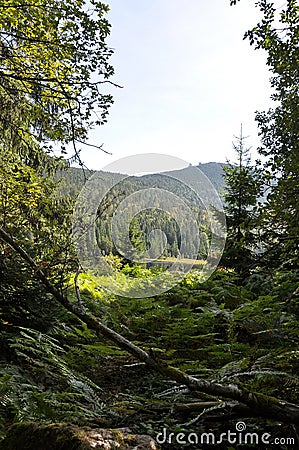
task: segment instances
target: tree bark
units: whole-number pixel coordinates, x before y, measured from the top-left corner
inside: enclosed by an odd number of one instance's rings
[[[115,343],[119,347],[134,356],[140,361],[146,363],[148,367],[159,373],[165,377],[187,386],[191,391],[205,393],[217,397],[235,400],[246,406],[252,411],[252,415],[280,421],[287,423],[299,424],[299,406],[282,400],[259,393],[253,392],[239,386],[231,384],[225,385],[196,378],[189,375],[180,370],[168,365],[163,361],[159,360],[100,322],[92,315],[84,311],[79,307],[68,299],[67,295],[55,287],[27,252],[19,245],[15,239],[10,236],[0,226],[0,239],[10,246],[34,271],[39,280],[42,282],[47,292],[51,293],[55,299],[69,311],[85,323],[91,330]]]

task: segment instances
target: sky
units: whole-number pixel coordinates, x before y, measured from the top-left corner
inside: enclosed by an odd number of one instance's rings
[[[107,155],[97,149],[87,148],[82,152],[83,161],[91,169],[100,169],[121,158],[142,153],[161,153],[177,157],[194,165],[199,163],[234,161],[234,152],[232,146],[234,135],[239,135],[242,122],[243,134],[249,136],[246,142],[248,147],[252,146],[252,157],[256,156],[255,150],[258,145],[257,126],[254,119],[256,110],[264,110],[270,106],[269,74],[266,64],[266,53],[251,47],[248,40],[243,40],[244,32],[257,24],[260,14],[253,0],[242,0],[234,7],[229,6],[229,0],[108,0],[110,11],[107,17],[112,26],[108,44],[115,50],[111,62],[115,69],[114,82],[121,85],[122,89],[109,87],[109,91],[114,97],[114,104],[111,108],[107,123],[90,133],[89,144],[103,145],[113,155]]]

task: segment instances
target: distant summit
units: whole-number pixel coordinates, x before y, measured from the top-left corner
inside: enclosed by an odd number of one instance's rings
[[[221,195],[225,186],[225,183],[223,175],[223,169],[224,163],[214,162],[211,162],[207,163],[199,163],[197,167],[208,177],[216,189]]]

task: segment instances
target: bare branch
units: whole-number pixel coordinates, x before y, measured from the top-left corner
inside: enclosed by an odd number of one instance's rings
[[[99,146],[92,144],[90,144],[86,142],[76,139],[75,140],[75,141],[84,145],[95,148],[102,151],[107,154],[111,155],[113,154],[109,152],[104,149],[103,148],[104,143]]]

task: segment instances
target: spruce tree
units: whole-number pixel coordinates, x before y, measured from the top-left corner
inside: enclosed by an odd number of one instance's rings
[[[246,137],[243,136],[242,125],[240,133],[233,143],[233,147],[236,153],[237,159],[236,163],[228,163],[224,168],[224,176],[226,184],[224,195],[228,230],[226,246],[221,264],[229,268],[233,268],[242,276],[246,274],[250,268],[254,266],[258,247],[257,218],[257,207],[258,199],[261,194],[261,179],[259,170],[251,164],[250,149],[245,146]]]

